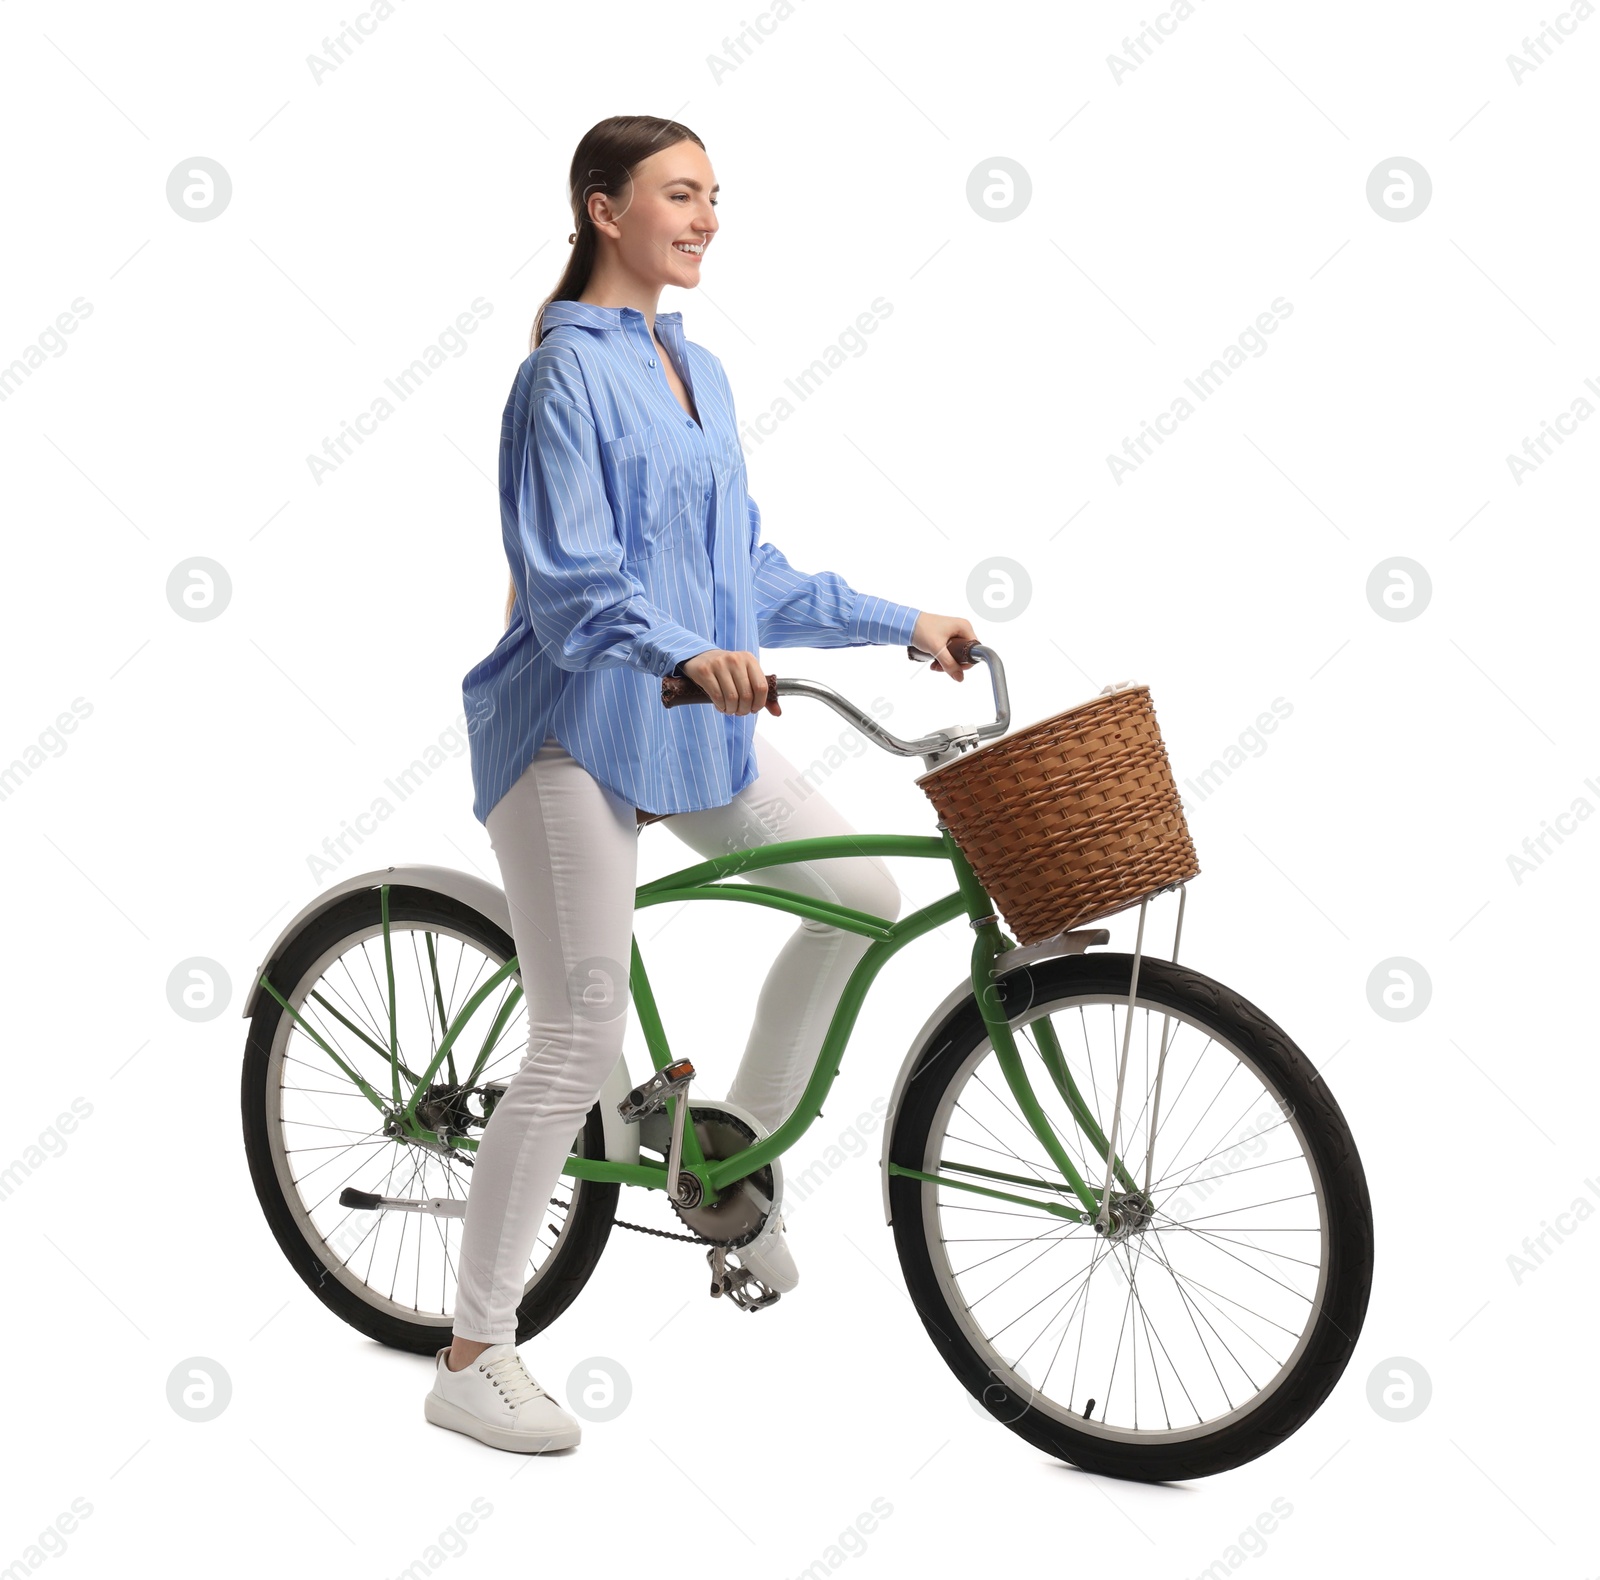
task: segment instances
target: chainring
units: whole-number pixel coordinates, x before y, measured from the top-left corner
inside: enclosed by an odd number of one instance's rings
[[[706,1240],[732,1250],[749,1244],[761,1231],[774,1208],[776,1187],[775,1164],[770,1162],[722,1192],[717,1203],[687,1208],[667,1199],[682,1223]],[[755,1143],[759,1134],[749,1122],[714,1100],[690,1104],[689,1118],[704,1156],[711,1161],[722,1160]]]

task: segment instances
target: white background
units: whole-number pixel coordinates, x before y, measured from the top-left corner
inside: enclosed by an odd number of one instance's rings
[[[48,746],[0,803],[7,899],[7,1164],[78,1098],[93,1112],[2,1201],[10,1445],[0,1567],[81,1496],[92,1508],[48,1569],[93,1574],[137,1559],[244,1574],[398,1575],[478,1495],[494,1508],[449,1570],[636,1574],[680,1561],[779,1578],[801,1573],[878,1497],[893,1505],[850,1572],[1010,1569],[1198,1575],[1280,1497],[1293,1507],[1246,1572],[1342,1576],[1401,1552],[1455,1574],[1593,1575],[1594,1217],[1518,1280],[1507,1259],[1577,1198],[1600,1203],[1590,980],[1598,830],[1579,818],[1517,877],[1507,859],[1578,802],[1600,806],[1589,643],[1597,424],[1586,422],[1519,484],[1506,458],[1600,378],[1593,284],[1592,122],[1600,21],[1586,21],[1519,85],[1506,62],[1543,13],[1510,4],[1298,8],[1207,0],[1119,85],[1106,62],[1150,10],[997,4],[972,13],[802,0],[789,16],[698,3],[567,8],[406,1],[319,85],[307,60],[351,13],[312,4],[63,8],[12,0],[2,10],[5,249],[0,364],[21,356],[79,296],[93,312],[0,406],[6,570],[0,763]],[[431,1362],[379,1348],[336,1320],[294,1276],[266,1229],[245,1168],[237,1107],[244,991],[276,931],[331,878],[308,861],[432,743],[443,763],[336,871],[433,861],[499,878],[472,804],[459,679],[498,639],[506,578],[494,482],[501,406],[566,254],[565,172],[578,136],[607,114],[674,115],[705,140],[723,199],[701,290],[662,298],[724,363],[746,422],[881,295],[894,311],[825,387],[748,454],[766,534],[803,570],[838,569],[861,589],[971,619],[1005,657],[1019,726],[1129,677],[1149,683],[1179,781],[1194,780],[1281,697],[1293,711],[1206,796],[1183,791],[1203,873],[1190,887],[1182,958],[1256,1001],[1324,1070],[1358,1141],[1376,1207],[1377,1277],[1357,1354],[1328,1403],[1280,1449],[1231,1474],[1164,1488],[1091,1478],[1047,1458],[972,1408],[917,1323],[880,1210],[877,1136],[788,1217],[801,1287],[754,1318],[708,1299],[698,1251],[618,1231],[581,1300],[523,1353],[549,1388],[595,1355],[626,1369],[633,1402],[570,1455],[519,1461],[423,1422]],[[722,1091],[786,919],[742,907],[643,917],[640,937],[675,1045]],[[886,1092],[915,1027],[963,971],[970,933],[954,926],[895,959],[868,1002],[823,1117],[790,1156],[798,1172]],[[985,713],[988,696],[877,649],[769,651],[765,666],[889,701],[902,734]],[[306,459],[480,295],[494,312],[425,388],[321,484]],[[1106,460],[1280,296],[1293,313],[1147,463],[1118,483]],[[867,750],[830,776],[825,790],[860,829],[931,832],[914,764]],[[232,1379],[229,1409],[201,1425],[168,1407],[168,1373],[198,1355]],[[220,962],[232,985],[218,1018],[195,1024],[168,1006],[168,977],[192,956]],[[232,177],[226,212],[190,224],[165,199],[170,172],[200,155]],[[1396,1023],[1373,1011],[1368,979],[1393,956],[1417,962],[1432,986],[1425,1013]],[[1427,210],[1397,223],[1368,204],[1368,175],[1400,156],[1432,177]],[[196,556],[226,569],[231,601],[206,623],[173,612],[167,579]],[[1399,1425],[1368,1404],[1368,1376],[1394,1358],[1432,1381],[1428,1409]],[[968,177],[1000,157],[1028,172],[1031,201],[1002,223],[968,204]],[[760,725],[799,763],[841,738],[835,715],[799,701]],[[1432,592],[1414,619],[1383,619],[1366,589],[1395,557],[1422,565]],[[1024,567],[1031,591],[1004,609],[968,601],[995,555]],[[693,858],[657,828],[641,840],[641,882]],[[758,16],[771,36],[719,80],[709,59]],[[943,891],[931,866],[896,862],[909,909]],[[48,734],[76,697],[93,709],[70,737]],[[1152,906],[1153,947],[1168,945],[1176,901]]]

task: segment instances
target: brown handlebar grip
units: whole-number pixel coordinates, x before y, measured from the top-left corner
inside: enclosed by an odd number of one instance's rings
[[[661,694],[662,705],[668,708],[687,703],[711,703],[712,699],[709,693],[687,676],[668,675],[662,677]],[[778,696],[776,675],[768,674],[766,678],[768,685],[767,695],[760,707],[766,707],[775,702]]]
[[[949,652],[959,665],[968,667],[977,661],[970,657],[970,649],[981,644],[975,639],[954,636],[946,645]],[[908,644],[907,649],[908,658],[915,660],[924,660],[933,661],[936,655],[925,651],[912,644]]]

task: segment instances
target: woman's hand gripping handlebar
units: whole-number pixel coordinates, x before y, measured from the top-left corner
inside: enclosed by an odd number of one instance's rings
[[[777,677],[763,673],[757,656],[745,651],[710,649],[684,662],[685,676],[668,675],[662,678],[662,705],[669,708],[684,703],[710,703],[722,712],[738,715],[756,712],[763,708],[779,716]]]
[[[761,673],[758,660],[749,653],[712,649],[686,662],[684,676],[669,675],[662,678],[661,701],[668,708],[688,703],[714,703],[720,711],[739,714],[752,712],[764,707],[775,715],[780,715],[778,676]],[[979,645],[977,640],[953,635],[944,646],[954,661],[966,669],[977,662],[970,651]],[[937,666],[937,656],[909,643],[906,654],[914,661],[928,660]],[[688,672],[692,669],[718,689],[716,696]],[[725,707],[719,698],[733,704]]]

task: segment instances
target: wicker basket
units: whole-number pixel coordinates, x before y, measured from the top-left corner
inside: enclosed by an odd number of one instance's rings
[[[1069,709],[965,754],[916,778],[1020,944],[1029,944],[1124,911],[1151,895],[1198,876],[1199,868],[1147,686],[1132,685]]]

